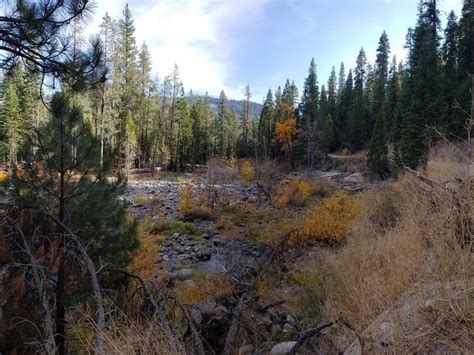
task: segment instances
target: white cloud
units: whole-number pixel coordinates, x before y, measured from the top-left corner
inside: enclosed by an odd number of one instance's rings
[[[224,1],[208,0],[159,0],[149,1],[142,0],[138,2],[129,1],[129,6],[135,22],[137,44],[141,45],[144,40],[151,51],[154,73],[158,72],[161,77],[170,73],[175,63],[178,65],[186,90],[192,89],[201,92],[207,91],[216,96],[223,88],[230,97],[241,97],[240,86],[246,83],[239,83],[238,87],[228,87],[226,84],[229,74],[235,70],[234,64],[239,51],[243,46],[240,34],[257,23],[263,14],[265,7],[272,0],[228,0]],[[88,29],[89,33],[97,32],[101,21],[106,11],[114,18],[120,18],[126,2],[122,0],[99,0],[97,5],[93,22]]]

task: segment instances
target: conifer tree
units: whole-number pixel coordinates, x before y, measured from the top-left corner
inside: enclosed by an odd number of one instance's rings
[[[443,94],[447,111],[445,119],[441,123],[440,129],[441,128],[443,132],[457,136],[462,136],[464,127],[463,116],[460,111],[455,108],[458,92],[458,80],[459,76],[458,71],[459,43],[459,28],[456,16],[452,10],[448,16],[446,27],[444,31],[444,42],[442,48],[443,64]]]
[[[331,134],[330,145],[330,150],[336,150],[340,144],[340,139],[339,135],[337,131],[337,86],[336,88],[337,83],[337,79],[335,69],[333,65],[331,72],[328,82],[328,90],[327,94],[328,98],[328,106],[327,113],[329,117],[332,122],[332,129],[330,133]]]
[[[262,109],[258,125],[258,150],[264,158],[269,158],[271,150],[271,143],[274,131],[273,122],[274,124],[275,111],[273,99],[273,95],[271,89],[269,89]]]
[[[55,216],[60,221],[71,228],[89,247],[89,253],[94,260],[121,267],[129,262],[129,252],[137,247],[136,224],[127,217],[125,205],[117,197],[120,192],[121,182],[110,184],[107,180],[107,174],[111,166],[108,160],[101,168],[99,145],[93,134],[90,125],[84,120],[80,107],[72,105],[70,100],[62,93],[55,93],[51,102],[51,116],[49,120],[31,132],[22,151],[22,171],[15,170],[14,179],[19,203],[45,210]],[[66,274],[77,271],[71,261],[73,251],[69,249],[70,243],[60,228],[56,234],[56,240],[51,241],[52,247],[56,248],[57,263],[58,267],[56,289],[56,340],[59,353],[64,353],[66,288],[72,287]],[[36,148],[31,151],[30,147]]]
[[[411,168],[426,163],[430,135],[429,128],[439,125],[444,116],[444,104],[442,98],[442,92],[439,54],[438,50],[439,44],[438,32],[439,22],[438,11],[436,5],[436,0],[426,0],[420,2],[417,27],[413,30],[411,48],[409,56],[409,87],[411,99],[408,113],[404,115],[401,148],[403,164]]]
[[[342,148],[346,148],[350,147],[349,134],[349,122],[350,112],[352,111],[353,103],[353,81],[352,70],[349,70],[348,76],[346,81],[345,86],[341,93],[340,103],[338,110],[338,119],[336,124],[336,128],[338,132]]]
[[[365,138],[368,135],[367,128],[368,110],[364,87],[367,76],[367,61],[364,49],[362,47],[357,58],[357,64],[355,70],[353,98],[353,102],[349,116],[348,129],[348,140],[352,151],[355,151],[363,147]]]
[[[316,72],[316,65],[313,58],[309,66],[308,76],[305,81],[303,92],[299,109],[300,117],[298,124],[300,145],[303,149],[306,162],[308,168],[313,169],[318,161],[319,163],[326,152],[322,148],[323,131],[322,130],[322,121],[319,112],[319,91]]]
[[[224,157],[225,153],[225,141],[226,125],[228,114],[227,98],[223,89],[220,94],[218,107],[216,119],[216,128],[217,142],[216,146],[217,150],[217,154],[221,157]]]
[[[474,73],[474,0],[464,0],[461,16],[459,23],[459,51],[458,74],[458,100],[462,110],[469,111],[472,105],[472,97],[471,92]],[[470,116],[465,114],[464,115],[464,127],[466,127],[466,116]],[[467,136],[464,132],[463,137]]]
[[[372,172],[384,177],[388,174],[388,164],[387,153],[388,155],[387,138],[388,134],[387,130],[385,106],[387,78],[388,78],[388,56],[390,51],[389,46],[388,37],[384,31],[379,41],[379,46],[377,50],[375,74],[375,88],[372,113],[375,118],[375,125],[369,145],[368,158],[368,167]]]

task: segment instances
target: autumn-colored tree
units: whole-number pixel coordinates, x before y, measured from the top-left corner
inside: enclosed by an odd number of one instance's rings
[[[285,160],[289,157],[291,152],[294,145],[294,140],[296,133],[296,120],[294,116],[294,111],[286,102],[281,102],[279,106],[280,118],[276,124],[275,131],[274,142],[278,144],[281,150],[284,154]]]

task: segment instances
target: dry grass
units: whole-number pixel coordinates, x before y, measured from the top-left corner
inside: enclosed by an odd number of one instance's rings
[[[186,354],[185,347],[178,339],[160,327],[157,322],[152,322],[146,319],[137,319],[124,313],[118,309],[112,309],[112,316],[108,318],[104,334],[104,354],[156,354],[171,355]],[[72,353],[85,354],[90,354],[94,353],[93,349],[94,335],[96,329],[96,325],[89,311],[78,311],[75,312],[76,319],[71,321],[68,330],[68,351]]]
[[[426,172],[433,181],[432,186],[414,176],[406,176],[389,187],[367,193],[360,199],[365,211],[353,227],[346,244],[329,262],[333,276],[327,286],[328,305],[333,312],[341,315],[360,331],[369,325],[383,311],[399,307],[399,299],[408,291],[435,283],[446,285],[455,282],[465,285],[459,293],[464,296],[471,294],[473,273],[472,256],[474,221],[474,196],[472,176],[468,176],[468,163],[462,158],[454,157],[450,147],[433,152]],[[456,299],[451,297],[441,298],[436,312],[431,312],[426,321],[430,326],[421,334],[410,334],[407,336],[421,343],[440,338],[440,334],[452,334],[452,330],[456,329],[456,339],[471,339],[474,331],[474,301],[469,296]],[[459,347],[459,342],[446,336],[446,346],[452,351]],[[450,183],[457,178],[456,186]]]

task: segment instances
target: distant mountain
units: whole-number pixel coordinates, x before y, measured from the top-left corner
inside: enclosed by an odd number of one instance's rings
[[[235,111],[236,111],[238,118],[242,117],[241,116],[244,100],[240,100],[228,99],[227,101],[229,108]],[[259,117],[263,107],[263,105],[255,102],[250,102],[251,105],[250,110],[250,117]],[[217,110],[219,102],[219,98],[213,97],[209,97],[209,101],[215,113],[217,113]]]

